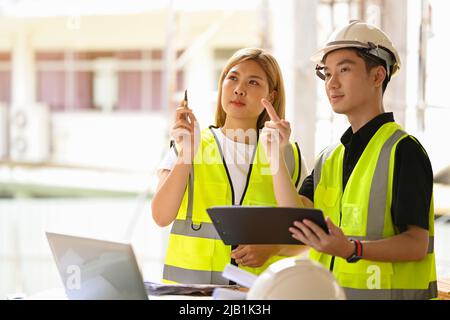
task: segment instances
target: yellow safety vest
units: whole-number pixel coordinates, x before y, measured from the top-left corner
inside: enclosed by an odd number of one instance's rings
[[[229,280],[222,277],[222,272],[230,260],[231,246],[224,244],[214,227],[206,211],[207,208],[215,206],[233,205],[234,191],[228,171],[223,159],[222,150],[211,127],[202,131],[199,148],[195,156],[187,187],[176,218],[173,223],[169,239],[163,274],[163,282],[170,283],[223,284],[228,284]],[[273,183],[269,165],[262,146],[258,143],[254,151],[247,178],[247,183],[242,198],[238,204],[244,206],[254,206],[258,205],[271,206],[277,205],[273,189]],[[286,160],[293,182],[298,184],[300,177],[300,151],[296,143],[292,143],[287,146],[285,153]],[[242,267],[244,269],[255,274],[259,274],[271,264],[284,257],[273,256],[262,266],[258,268]]]
[[[345,147],[340,144],[325,149],[317,159],[314,174],[314,206],[322,210],[325,216],[329,216],[335,225],[340,226],[347,237],[362,240],[377,240],[394,236],[399,233],[393,223],[391,214],[392,194],[395,154],[397,143],[408,136],[398,124],[391,122],[383,125],[371,139],[357,163],[344,190],[342,190],[343,162]],[[416,262],[385,262],[371,261],[363,259],[355,263],[347,263],[345,259],[334,257],[333,273],[341,286],[346,290],[347,299],[432,299],[437,297],[436,271],[434,249],[434,210],[432,197],[429,213],[429,243],[428,254],[423,260]],[[309,258],[320,262],[328,268],[332,260],[332,256],[311,249]]]

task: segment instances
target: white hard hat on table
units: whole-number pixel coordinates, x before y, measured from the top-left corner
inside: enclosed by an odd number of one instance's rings
[[[247,295],[247,299],[254,300],[281,300],[342,300],[346,299],[344,291],[339,285],[331,272],[316,262],[311,261],[298,258],[287,258],[278,261],[269,266],[257,279],[251,287]]]

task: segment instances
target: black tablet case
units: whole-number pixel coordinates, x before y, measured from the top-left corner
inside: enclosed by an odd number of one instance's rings
[[[324,219],[322,211],[317,209],[277,207],[259,207],[230,206],[226,207],[213,207],[206,209],[220,237],[226,245],[253,244],[302,244],[298,240],[294,239],[288,229],[292,226],[294,221],[299,221],[306,219],[313,221],[328,233],[328,228]]]

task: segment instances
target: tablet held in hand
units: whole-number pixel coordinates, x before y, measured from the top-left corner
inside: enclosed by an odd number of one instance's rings
[[[319,225],[324,231],[328,233],[328,228],[321,210],[308,208],[272,207],[265,207],[253,206],[249,207],[243,206],[224,206],[220,207],[213,207],[206,209],[220,237],[226,245],[253,244],[301,244],[298,240],[294,239],[288,229],[293,226],[294,221],[300,221],[307,219]]]

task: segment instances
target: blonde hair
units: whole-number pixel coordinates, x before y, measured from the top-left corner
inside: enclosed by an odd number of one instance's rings
[[[218,86],[218,95],[216,107],[215,123],[217,127],[221,127],[225,124],[226,115],[221,102],[223,81],[232,67],[242,62],[250,60],[255,61],[264,71],[267,77],[269,88],[269,93],[276,91],[272,105],[280,118],[285,118],[285,90],[281,70],[275,58],[268,52],[259,48],[245,48],[239,50],[233,54],[231,58],[229,59],[220,76]],[[257,129],[263,128],[266,121],[270,120],[270,119],[265,108],[259,116],[257,122]]]

